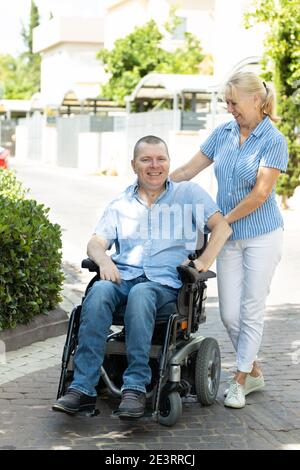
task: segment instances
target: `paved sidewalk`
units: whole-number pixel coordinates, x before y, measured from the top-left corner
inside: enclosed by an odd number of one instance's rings
[[[182,419],[173,427],[168,428],[146,419],[131,423],[112,418],[111,414],[118,403],[114,400],[98,400],[99,415],[94,417],[81,416],[73,417],[51,411],[51,406],[56,396],[64,337],[52,338],[15,351],[0,355],[0,449],[53,449],[158,450],[250,449],[300,449],[300,313],[299,270],[300,249],[298,240],[300,232],[298,213],[289,212],[286,216],[285,253],[279,269],[276,274],[266,313],[265,331],[259,358],[263,368],[266,381],[266,391],[253,393],[247,397],[247,406],[239,411],[223,407],[223,390],[235,367],[235,357],[232,347],[219,317],[215,280],[208,283],[207,323],[200,328],[200,334],[214,337],[219,341],[222,355],[222,372],[220,389],[216,403],[210,407],[203,407],[197,403],[184,403]],[[66,275],[62,307],[69,312],[79,303],[86,284],[91,275],[65,262],[64,268]]]
[[[147,419],[132,424],[113,419],[111,414],[116,405],[116,400],[97,400],[100,413],[97,417],[74,417],[52,412],[51,405],[56,395],[64,337],[53,338],[7,354],[6,363],[1,363],[0,394],[0,449],[75,449],[148,450],[245,449],[300,449],[300,396],[299,392],[300,374],[300,324],[299,305],[285,304],[267,309],[265,333],[260,356],[267,384],[265,392],[252,393],[247,399],[247,406],[241,410],[226,409],[223,405],[223,392],[226,381],[234,369],[234,353],[219,318],[216,298],[209,296],[207,309],[208,321],[201,329],[201,334],[215,337],[219,342],[222,353],[222,378],[217,402],[212,407],[203,407],[197,403],[184,403],[182,419],[172,428],[166,428]],[[64,305],[69,307],[78,302],[82,292],[81,273],[68,265]]]

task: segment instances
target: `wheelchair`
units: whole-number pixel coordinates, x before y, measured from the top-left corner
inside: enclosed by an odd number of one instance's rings
[[[190,256],[191,261],[188,266],[178,266],[177,270],[182,282],[178,295],[177,302],[168,304],[161,309],[159,317],[164,317],[165,312],[165,320],[156,321],[151,346],[149,362],[152,373],[152,380],[147,389],[147,409],[150,409],[150,416],[157,422],[166,426],[173,426],[180,418],[182,414],[182,398],[196,400],[206,407],[214,402],[218,392],[220,378],[221,364],[220,350],[217,342],[214,338],[204,337],[197,333],[200,325],[206,321],[205,305],[207,288],[207,280],[217,276],[214,272],[210,271],[203,273],[196,270],[193,266],[193,261],[200,252]],[[124,306],[114,311],[112,328],[107,338],[106,351],[101,371],[100,379],[96,388],[98,397],[108,394],[117,397],[121,396],[122,377],[127,365],[126,359],[125,334],[121,313]],[[58,390],[57,399],[64,395],[72,381],[73,375],[73,359],[77,348],[82,304],[75,307],[71,314],[65,343],[62,356],[61,372]],[[96,274],[89,282],[82,300],[82,303],[94,282],[100,280],[99,267],[89,258],[82,261],[82,267]],[[91,414],[96,410],[90,410]],[[117,415],[117,411],[112,414]]]

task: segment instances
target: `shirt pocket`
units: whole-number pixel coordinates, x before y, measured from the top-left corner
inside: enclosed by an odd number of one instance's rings
[[[255,151],[250,154],[242,156],[239,159],[236,166],[236,178],[239,183],[243,186],[254,186],[256,179],[260,161],[261,157],[259,150]]]

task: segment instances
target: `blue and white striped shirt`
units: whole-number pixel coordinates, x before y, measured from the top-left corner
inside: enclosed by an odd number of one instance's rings
[[[288,154],[286,141],[282,133],[272,125],[271,120],[267,116],[257,126],[242,145],[239,144],[240,138],[240,129],[238,123],[234,120],[218,126],[200,147],[203,154],[214,161],[214,169],[218,184],[217,203],[224,215],[228,213],[235,207],[250,193],[255,184],[259,167],[269,167],[278,169],[283,172],[287,169]],[[266,200],[259,208],[247,216],[238,220],[231,225],[233,232],[230,240],[252,238],[274,230],[283,226],[283,220],[275,198],[275,187]]]

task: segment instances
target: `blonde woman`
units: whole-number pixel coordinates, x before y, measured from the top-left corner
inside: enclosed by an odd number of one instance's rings
[[[200,149],[190,161],[174,171],[170,176],[175,181],[189,180],[213,163],[218,185],[217,203],[234,232],[217,258],[218,288],[221,317],[237,354],[237,370],[225,393],[225,407],[242,408],[246,405],[245,396],[264,387],[264,380],[262,372],[256,360],[262,340],[265,304],[275,269],[281,258],[283,229],[283,220],[275,199],[275,187],[278,176],[286,170],[288,158],[286,139],[272,123],[279,119],[275,116],[275,96],[272,88],[251,72],[237,72],[225,83],[224,94],[228,111],[233,115],[234,119],[217,127],[200,147]]]

